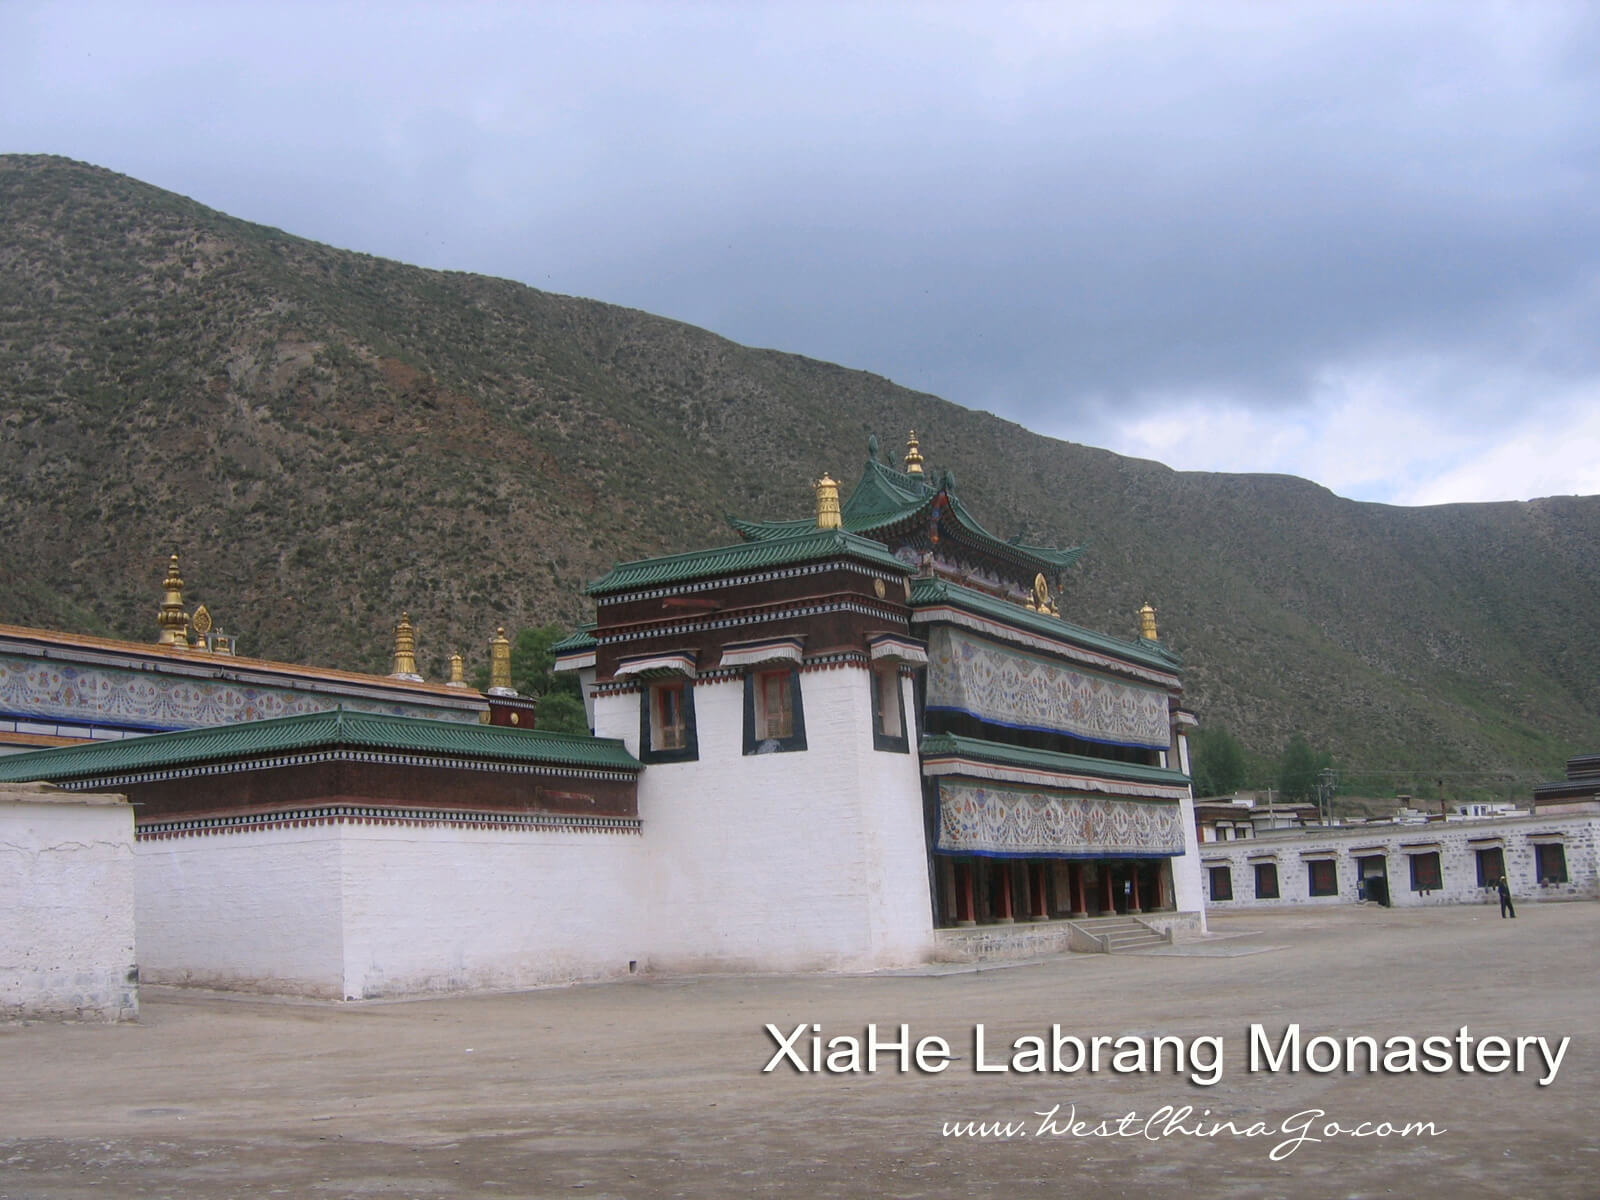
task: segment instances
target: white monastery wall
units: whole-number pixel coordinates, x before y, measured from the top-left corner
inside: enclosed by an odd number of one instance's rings
[[[1180,801],[1180,819],[1185,841],[1185,853],[1171,860],[1175,906],[1179,913],[1198,913],[1198,929],[1187,932],[1205,933],[1206,895],[1194,808],[1193,791],[1190,787]],[[1178,758],[1177,768],[1187,775],[1191,774],[1189,751],[1187,737],[1181,733],[1177,736]]]
[[[138,934],[143,976],[149,982],[337,999],[343,997],[340,866],[337,826],[326,823],[141,838],[137,848]]]
[[[1201,856],[1208,906],[1218,911],[1264,906],[1347,904],[1358,901],[1358,858],[1384,857],[1391,905],[1401,907],[1470,903],[1499,904],[1495,887],[1479,885],[1477,851],[1499,847],[1514,902],[1600,898],[1600,809],[1588,812],[1389,826],[1356,826],[1291,835],[1268,834],[1240,841],[1204,843]],[[1568,878],[1564,883],[1541,882],[1537,874],[1537,845],[1561,844]],[[1424,891],[1413,890],[1410,857],[1434,852],[1439,854],[1441,887]],[[1310,861],[1331,858],[1336,864],[1338,891],[1332,896],[1310,896]],[[1267,862],[1277,864],[1279,898],[1257,899],[1254,864]],[[1233,900],[1211,900],[1209,870],[1220,865],[1230,867]]]
[[[139,937],[148,979],[162,983],[338,999],[518,988],[621,976],[643,959],[634,882],[641,872],[642,848],[637,833],[483,828],[450,823],[379,818],[147,839],[139,844]]]
[[[644,846],[638,833],[452,827],[448,825],[357,824],[341,826],[341,881],[344,941],[343,995],[349,998],[520,988],[627,976],[631,964],[645,965],[647,946],[641,934],[639,878],[643,875]]]
[[[0,787],[0,1014],[0,1019],[55,1018],[101,1021],[135,1020],[138,1015],[138,971],[135,958],[133,813],[122,796],[65,793],[40,785],[23,784]]]
[[[872,749],[871,674],[858,666],[800,673],[807,750],[759,755],[743,755],[743,680],[698,683],[694,689],[699,761],[648,766],[639,783],[639,804],[648,856],[641,885],[653,967],[671,970],[739,969],[800,970],[890,966],[922,961],[932,952],[932,921],[924,855],[920,783],[916,756]],[[639,696],[597,696],[597,733],[623,738],[638,753]]]

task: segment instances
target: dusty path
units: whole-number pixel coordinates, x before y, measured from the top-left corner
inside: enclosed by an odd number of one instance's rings
[[[1526,905],[1521,920],[1501,922],[1490,908],[1261,914],[1215,919],[1216,931],[1254,934],[1212,942],[1186,955],[1076,956],[1004,970],[919,976],[661,979],[522,994],[351,1006],[236,999],[147,988],[142,1024],[118,1028],[37,1024],[0,1027],[0,1197],[467,1196],[1238,1197],[1600,1197],[1600,905]],[[1250,1022],[1333,1035],[1541,1035],[1574,1039],[1553,1085],[1538,1087],[1540,1074],[1340,1075],[1249,1073],[1246,1058]],[[1175,1074],[979,1074],[972,1069],[972,1029],[984,1024],[991,1052],[1022,1035],[1164,1035],[1225,1038],[1222,1079],[1202,1088]],[[1039,1113],[1058,1105],[1094,1122],[1183,1104],[1244,1126],[1318,1108],[1339,1123],[1433,1121],[1440,1137],[1324,1140],[1271,1162],[1273,1138],[1039,1136]],[[821,1023],[825,1035],[860,1034],[868,1021],[946,1038],[961,1058],[940,1074],[829,1075],[760,1070],[775,1049],[763,1024]],[[1020,1121],[1027,1133],[982,1141],[942,1136],[947,1120]]]

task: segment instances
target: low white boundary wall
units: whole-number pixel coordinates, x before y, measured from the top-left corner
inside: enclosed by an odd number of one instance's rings
[[[108,1021],[136,1020],[138,1013],[138,971],[135,955],[134,828],[132,809],[123,796],[60,792],[45,785],[23,784],[0,787],[0,1020],[44,1018]]]

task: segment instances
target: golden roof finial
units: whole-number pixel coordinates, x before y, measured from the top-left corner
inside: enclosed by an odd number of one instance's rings
[[[499,627],[490,644],[491,671],[489,693],[500,695],[516,695],[511,678],[511,643],[506,637],[504,627]]]
[[[908,432],[907,449],[904,461],[906,474],[915,475],[922,475],[924,459],[919,446],[919,441],[914,429]]]
[[[450,674],[446,686],[466,689],[467,685],[464,675],[464,658],[457,650],[449,656]]]
[[[1149,640],[1158,640],[1158,636],[1156,620],[1156,610],[1147,602],[1139,611],[1140,637]]]
[[[212,648],[208,635],[213,631],[213,621],[206,604],[198,605],[192,616],[191,627],[197,636],[197,641],[193,648],[204,651],[208,651]]]
[[[838,483],[827,472],[814,485],[816,496],[816,520],[818,529],[839,529],[842,525]]]
[[[157,645],[188,646],[188,614],[184,611],[182,590],[185,584],[179,573],[179,556],[173,553],[170,558],[166,577],[163,584],[165,591],[164,598],[157,617],[160,632]]]
[[[403,612],[400,622],[394,627],[394,640],[393,665],[390,677],[416,681],[420,681],[421,677],[418,672],[415,656],[415,632],[410,620],[408,612]]]

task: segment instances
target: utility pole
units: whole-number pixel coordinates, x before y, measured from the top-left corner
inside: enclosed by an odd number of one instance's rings
[[[1331,802],[1336,789],[1336,775],[1333,768],[1324,768],[1319,772],[1317,786],[1319,801],[1319,810],[1323,812],[1323,823],[1331,826],[1332,820]]]

